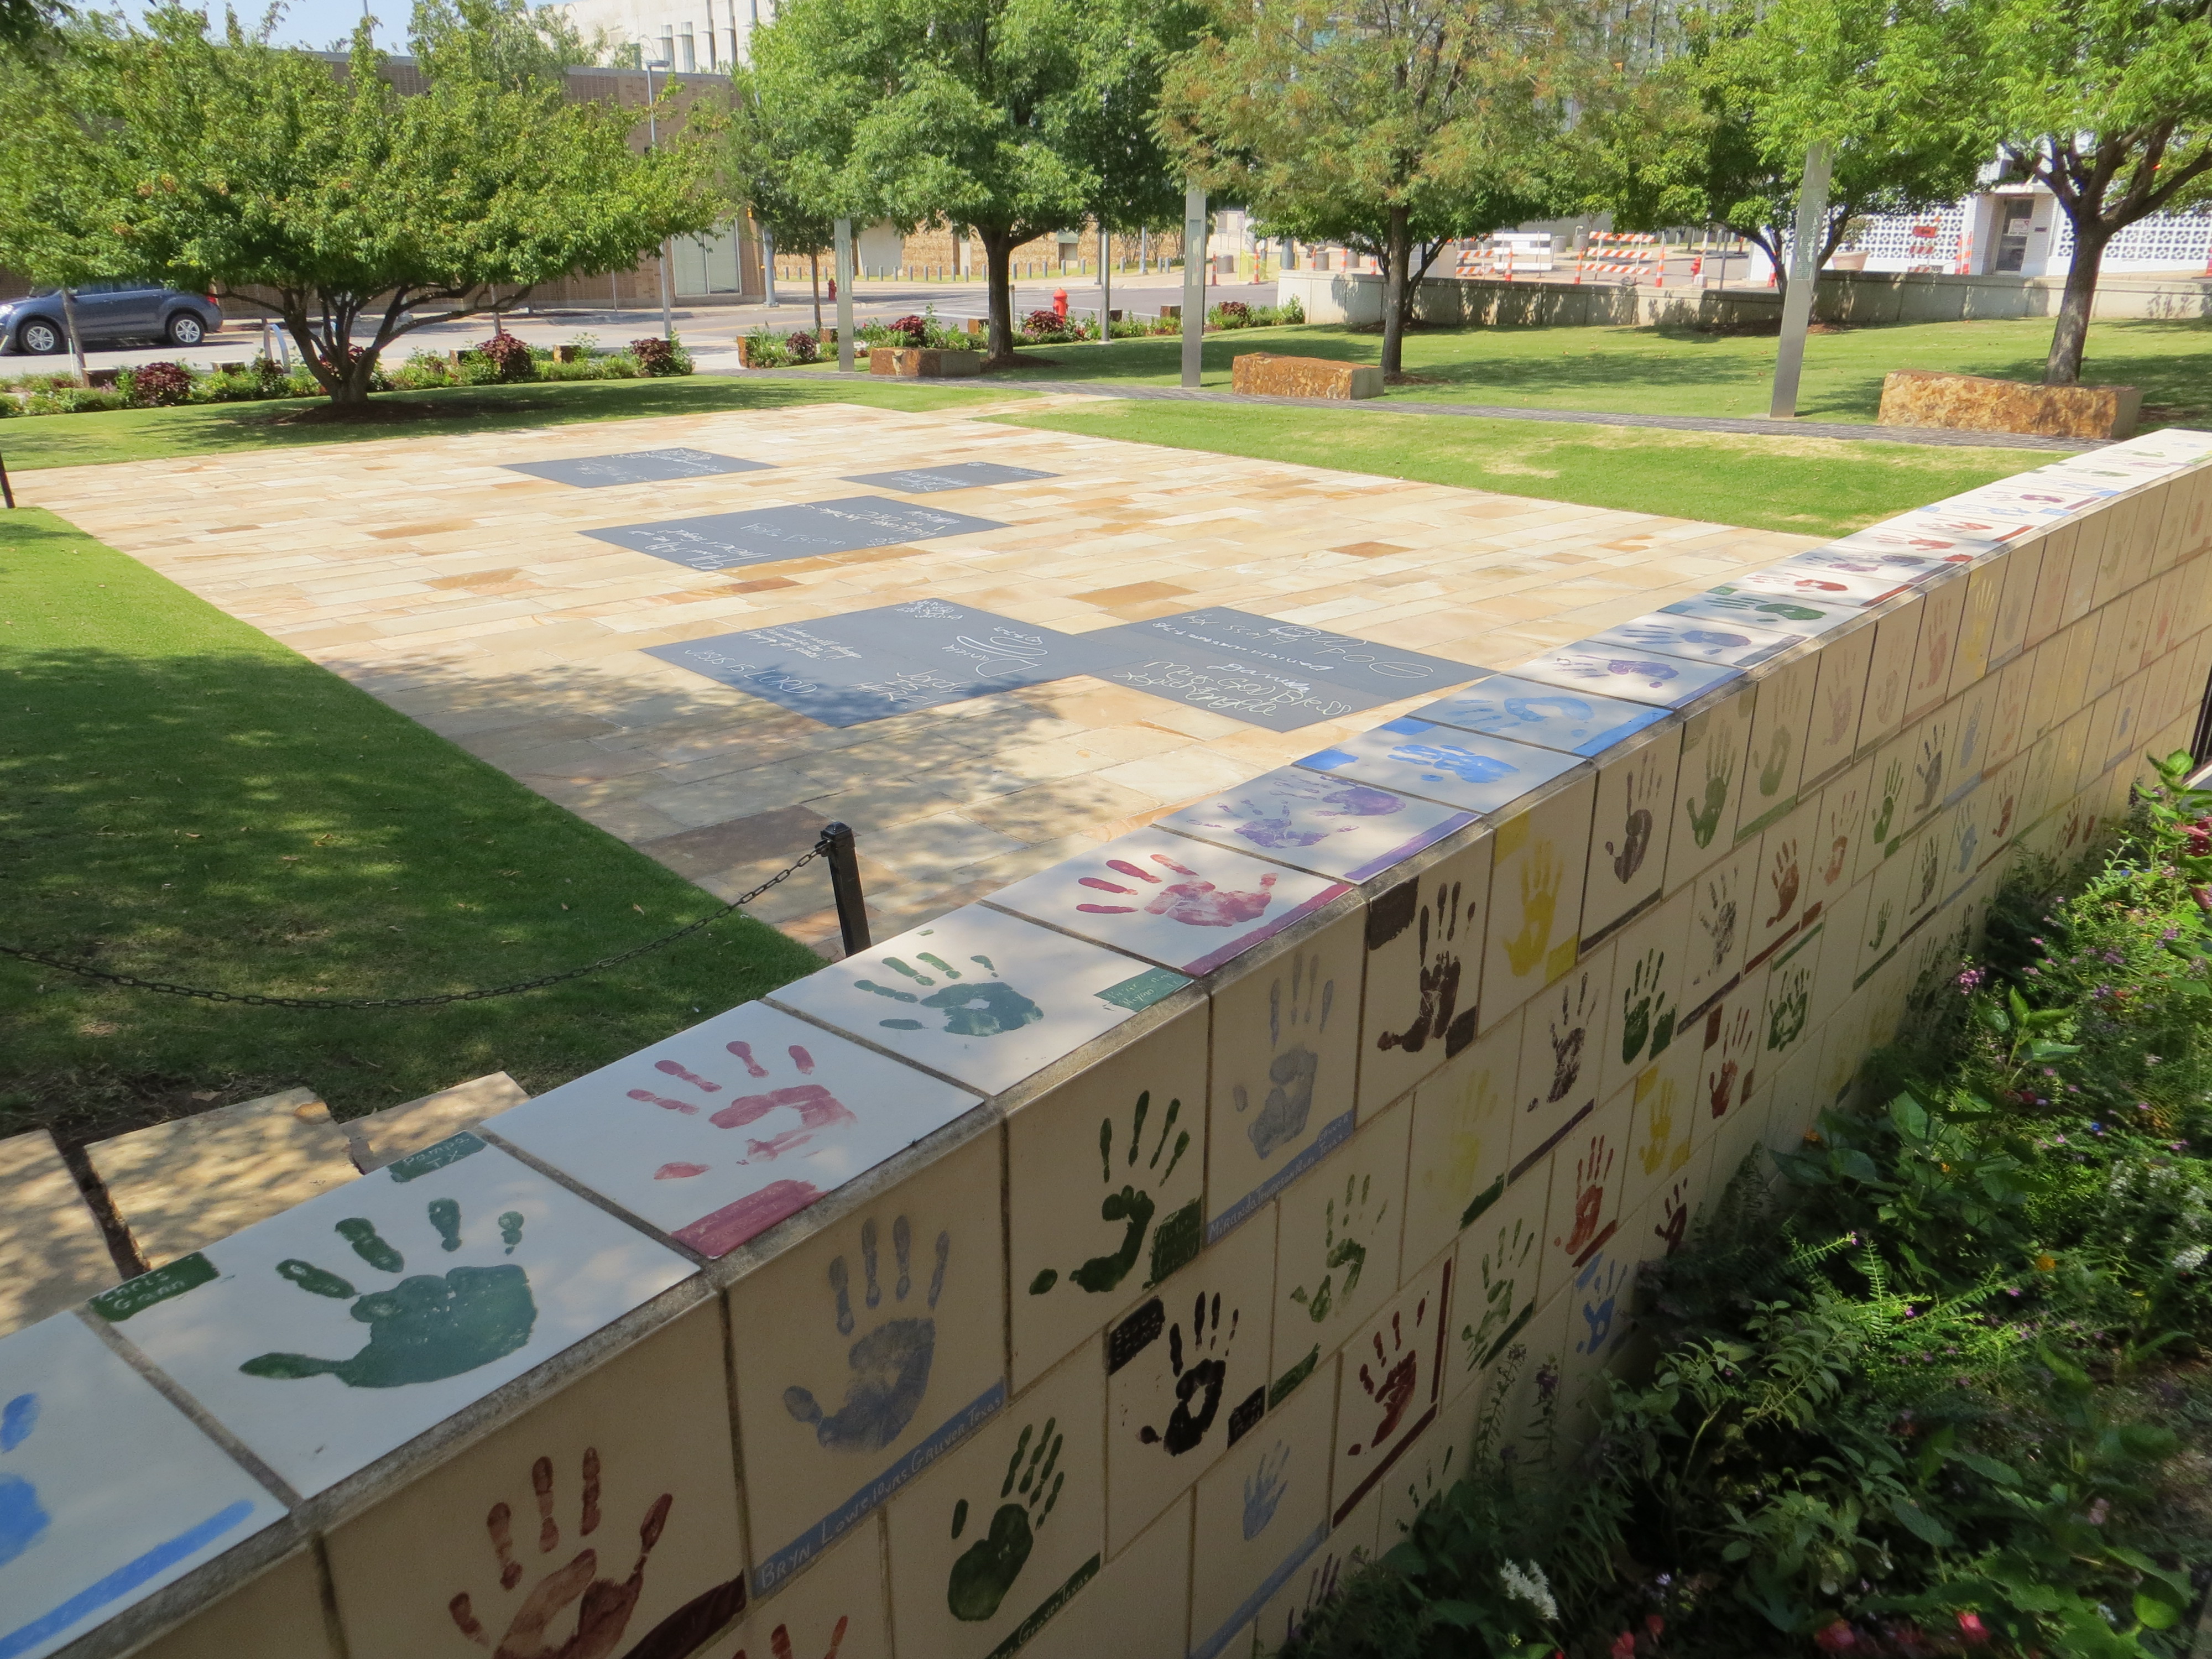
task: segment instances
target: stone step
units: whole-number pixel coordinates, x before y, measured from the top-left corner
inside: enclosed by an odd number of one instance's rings
[[[0,1337],[36,1322],[118,1283],[119,1276],[100,1222],[88,1206],[50,1132],[43,1129],[0,1139]]]
[[[368,1173],[462,1131],[474,1129],[482,1120],[524,1103],[528,1095],[502,1070],[346,1122],[340,1126],[348,1140],[354,1165],[362,1173]]]

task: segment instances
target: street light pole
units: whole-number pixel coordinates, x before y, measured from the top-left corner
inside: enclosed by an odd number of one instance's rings
[[[854,367],[853,278],[854,252],[851,219],[842,217],[836,220],[834,228],[839,370],[848,374]]]
[[[672,339],[672,325],[670,263],[673,239],[664,239],[659,252],[659,284],[663,319],[663,339]],[[657,65],[665,70],[672,67],[665,61],[647,60],[645,65],[648,95],[648,149],[657,149],[657,119],[652,72]]]
[[[1784,298],[1780,342],[1770,410],[1770,419],[1795,418],[1806,342],[1817,282],[1832,166],[1832,152],[1826,143],[1815,143],[1808,150],[1796,210],[1794,241],[1790,250],[1788,285]]]
[[[1207,221],[1206,191],[1194,181],[1187,186],[1183,232],[1184,267],[1182,293],[1181,385],[1188,389],[1200,386],[1205,316],[1205,273],[1202,268],[1206,258]]]

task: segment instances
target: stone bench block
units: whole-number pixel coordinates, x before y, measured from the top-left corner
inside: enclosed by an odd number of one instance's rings
[[[50,1133],[42,1130],[0,1139],[0,1336],[61,1311],[117,1282],[118,1277],[99,1224],[82,1197]]]
[[[1877,421],[1883,425],[1993,431],[2100,440],[2122,440],[2133,434],[2140,416],[2142,395],[2138,388],[2106,386],[2049,386],[1970,375],[1901,369],[1886,374]]]
[[[1382,369],[1373,365],[1356,365],[1326,359],[1249,352],[1233,358],[1232,386],[1236,393],[1346,400],[1380,396],[1383,386]]]
[[[88,1146],[87,1152],[143,1257],[153,1267],[186,1255],[357,1177],[347,1137],[313,1089],[299,1088],[142,1129]]]
[[[877,347],[869,353],[870,371],[872,374],[905,378],[952,378],[976,376],[981,373],[981,355],[975,350]]]

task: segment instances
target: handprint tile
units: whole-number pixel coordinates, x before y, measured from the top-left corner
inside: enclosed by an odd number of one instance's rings
[[[1097,1576],[1106,1557],[1102,1527],[1107,1501],[1100,1425],[1105,1414],[1104,1378],[1092,1354],[1073,1357],[1048,1373],[1018,1404],[895,1498],[888,1511],[892,1615],[902,1650],[978,1659],[1001,1649],[1011,1653],[1047,1625]]]
[[[1419,1086],[1413,1102],[1412,1146],[1404,1249],[1408,1260],[1427,1260],[1448,1246],[1459,1231],[1485,1213],[1506,1191],[1512,1123],[1517,1112],[1522,1019],[1516,1017],[1494,1030]]]
[[[1809,787],[1849,760],[1857,748],[1878,628],[1863,625],[1851,632],[1824,641],[1814,661],[1815,678],[1800,787]]]
[[[1592,636],[1590,643],[1626,652],[1649,653],[1741,669],[1768,659],[1797,643],[1795,637],[1746,623],[1721,624],[1659,611],[1611,627]]]
[[[1760,999],[1756,992],[1733,996],[1712,1008],[1705,1022],[1699,1070],[1699,1092],[1707,1117],[1713,1121],[1723,1121],[1750,1096],[1754,1089],[1760,1036]]]
[[[34,1659],[76,1641],[101,1623],[284,1516],[284,1509],[133,1370],[73,1316],[62,1314],[0,1339],[0,1652]]]
[[[1586,778],[1499,824],[1491,838],[1493,848],[1480,1027],[1487,1027],[1571,969],[1577,958],[1595,786],[1595,778]]]
[[[1574,1271],[1611,1237],[1619,1225],[1621,1197],[1627,1177],[1631,1108],[1626,1094],[1606,1106],[1569,1136],[1553,1156],[1539,1304],[1547,1303],[1565,1288]]]
[[[1396,1287],[1407,1178],[1405,1162],[1412,1115],[1410,1103],[1401,1103],[1364,1127],[1316,1176],[1287,1190],[1279,1203],[1270,1409],[1304,1381],[1322,1356],[1333,1351],[1373,1313]]]
[[[1808,891],[1806,906],[1808,915],[1833,901],[1858,877],[1858,852],[1867,836],[1867,798],[1874,780],[1871,758],[1836,777],[1820,794],[1807,851]]]
[[[1819,867],[1814,865],[1820,823],[1820,801],[1816,799],[1804,802],[1771,825],[1758,842],[1748,904],[1748,929],[1745,956],[1746,967],[1755,967],[1780,944],[1816,915]]]
[[[1474,822],[1474,814],[1406,794],[1286,766],[1158,820],[1158,827],[1343,881],[1366,881]]]
[[[1991,645],[2005,581],[2008,553],[1970,572],[1947,687],[1953,696],[1964,691],[1987,674]]]
[[[1683,741],[1670,812],[1672,824],[1664,887],[1671,892],[1729,851],[1747,760],[1755,699],[1741,693],[1692,716],[1683,726]]]
[[[1601,758],[1599,769],[1582,932],[1585,941],[1595,941],[1660,892],[1665,874],[1680,755],[1680,731],[1670,726]]]
[[[1510,1155],[1517,1170],[1552,1142],[1595,1100],[1601,1067],[1600,1049],[1607,1038],[1614,956],[1613,947],[1607,945],[1531,1002],[1525,1016],[1519,1066],[1520,1107],[1513,1126]]]
[[[496,1116],[487,1129],[703,1255],[720,1256],[975,1107],[978,1097],[761,1003],[746,1003]]]
[[[2022,538],[1999,563],[2003,587],[1991,622],[1986,660],[1991,668],[2005,664],[2016,655],[2028,641],[2030,618],[2035,602],[2043,560],[2049,544],[2048,534]]]
[[[1321,751],[1301,757],[1297,764],[1313,772],[1423,798],[1474,813],[1494,813],[1577,764],[1574,756],[1407,717],[1391,721]]]
[[[1384,1309],[1353,1335],[1345,1349],[1339,1376],[1333,1522],[1348,1519],[1359,1501],[1379,1485],[1412,1443],[1430,1425],[1441,1405],[1450,1359],[1447,1345],[1453,1261],[1449,1254],[1412,1278]]]
[[[1514,675],[1577,692],[1586,691],[1667,708],[1678,708],[1741,674],[1740,669],[1607,646],[1593,641],[1581,641],[1540,654],[1511,668]]]
[[[1366,956],[1363,1029],[1366,1035],[1359,1086],[1363,1103],[1373,1108],[1386,1105],[1474,1040],[1478,1028],[1478,1001],[1492,863],[1491,841],[1486,836],[1445,855],[1368,902],[1364,926]]]
[[[1349,1579],[1382,1552],[1378,1540],[1378,1522],[1383,1512],[1383,1491],[1381,1486],[1353,1507],[1352,1513],[1331,1530],[1323,1544],[1291,1574],[1261,1608],[1256,1623],[1262,1651],[1271,1653],[1296,1640],[1318,1610],[1335,1598]],[[1429,1471],[1411,1458],[1392,1474],[1389,1485],[1395,1488],[1406,1478],[1418,1479]],[[1448,1486],[1462,1471],[1455,1464],[1440,1486]]]
[[[1187,1650],[1192,1552],[1190,1498],[1180,1498],[1132,1544],[1114,1553],[1064,1612],[1046,1625],[1020,1650],[1023,1659],[1127,1659],[1135,1655],[1182,1656]]]
[[[1927,587],[1918,634],[1906,686],[1904,717],[1909,720],[1938,704],[1947,694],[1966,593],[1966,581],[1956,578]]]
[[[1759,844],[1755,840],[1694,880],[1688,928],[1683,946],[1685,957],[1682,996],[1686,1018],[1694,1015],[1726,987],[1741,970],[1755,918],[1752,913],[1759,896],[1755,875]]]
[[[1817,926],[1778,956],[1768,975],[1761,1023],[1761,1069],[1768,1071],[1799,1047],[1813,1016],[1812,993],[1826,930]]]
[[[1152,828],[1121,838],[1092,853],[1080,854],[992,894],[988,903],[1194,975],[1209,972],[1351,890],[1346,884],[1281,867],[1263,860]]]
[[[1243,1648],[1262,1607],[1319,1553],[1331,1531],[1331,1424],[1339,1395],[1334,1354],[1311,1385],[1278,1408],[1200,1480],[1196,1492],[1190,1659],[1216,1659]]]
[[[1686,1042],[1680,1052],[1638,1073],[1627,1092],[1632,1110],[1624,1182],[1623,1213],[1632,1213],[1647,1201],[1653,1192],[1687,1166],[1694,1154],[1697,1133],[1704,1115],[1698,1109],[1696,1056]]]
[[[459,1134],[94,1298],[93,1306],[297,1490],[311,1493],[349,1474],[678,1281],[693,1271],[684,1260],[471,1134]]]
[[[1567,1444],[1578,1444],[1589,1436],[1604,1401],[1602,1374],[1620,1358],[1636,1327],[1632,1313],[1636,1267],[1618,1237],[1582,1262],[1560,1301],[1564,1314],[1557,1400],[1557,1432]]]
[[[866,1528],[848,1535],[805,1572],[795,1577],[770,1599],[751,1604],[735,1632],[733,1651],[728,1637],[702,1653],[702,1659],[881,1659],[890,1651],[890,1635],[883,1608],[884,1552],[877,1528]]]
[[[1270,1355],[1275,1243],[1271,1229],[1255,1225],[1239,1230],[1106,1331],[1109,1553],[1117,1553],[1221,1455],[1260,1425],[1264,1415]]]
[[[889,1195],[823,1228],[738,1280],[727,1292],[754,1562],[753,1594],[763,1597],[994,1413],[1006,1401],[1004,1279],[1000,1240],[1000,1149],[995,1137],[978,1137],[891,1188]]]
[[[1017,1110],[1009,1119],[1009,1206],[1015,1385],[1018,1389],[1194,1258],[1202,1246],[1207,1019],[1200,1007],[1147,1034],[1123,1050]]]
[[[1809,739],[1819,657],[1808,656],[1776,669],[1759,682],[1756,695],[1744,787],[1740,792],[1733,836],[1741,836],[1766,826],[1794,803]]]
[[[1455,1394],[1498,1362],[1534,1317],[1544,1256],[1544,1233],[1550,1187],[1550,1170],[1541,1165],[1507,1188],[1502,1199],[1463,1235],[1457,1253],[1449,1335],[1455,1372],[1445,1391]]]
[[[1742,623],[1772,632],[1812,639],[1845,627],[1856,619],[1856,607],[1838,608],[1796,599],[1742,590],[1732,585],[1723,585],[1662,607],[1660,613],[1724,623]]]
[[[1186,985],[1185,976],[1163,967],[1145,968],[1117,952],[988,907],[972,904],[779,989],[771,1000],[989,1094],[1009,1088]]]
[[[1595,756],[1664,717],[1663,712],[1647,704],[1624,702],[1590,693],[1571,693],[1548,684],[1506,675],[1495,675],[1414,712],[1412,718],[1586,757]]]
[[[1919,629],[1925,600],[1917,594],[1905,605],[1882,617],[1876,624],[1875,647],[1869,664],[1865,701],[1856,741],[1860,753],[1890,736],[1899,727],[1905,716],[1907,689],[1916,657]]]
[[[1350,1136],[1356,1117],[1354,1094],[1359,1030],[1354,990],[1360,983],[1364,917],[1351,912],[1328,927],[1261,959],[1213,992],[1213,1054],[1207,1141],[1208,1243],[1224,1236]]]

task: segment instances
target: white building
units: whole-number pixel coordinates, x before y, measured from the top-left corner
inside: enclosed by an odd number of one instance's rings
[[[772,1],[764,7],[762,0],[561,0],[560,8],[587,40],[601,33],[614,47],[636,46],[641,63],[655,62],[682,72],[726,72],[734,64],[743,61],[752,27],[774,11]]]

